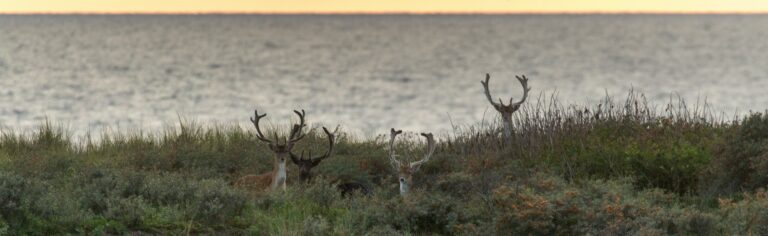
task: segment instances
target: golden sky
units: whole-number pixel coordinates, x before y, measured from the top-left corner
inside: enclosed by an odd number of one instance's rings
[[[740,12],[745,13],[768,12],[768,0],[0,0],[0,12],[6,13],[173,13],[238,12],[279,13],[326,13],[355,12],[359,13],[372,12],[378,13],[395,12],[417,13],[468,12],[500,13],[507,12],[692,12],[696,13],[719,12]]]

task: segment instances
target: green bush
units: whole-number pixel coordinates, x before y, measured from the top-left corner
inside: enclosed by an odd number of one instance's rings
[[[733,235],[768,235],[768,194],[764,189],[760,189],[753,194],[743,194],[744,199],[736,202],[729,199],[720,199],[719,202],[720,213],[722,216],[721,224],[725,231]]]
[[[667,201],[675,197],[654,191],[637,193],[629,182],[623,181],[591,181],[574,185],[565,183],[561,179],[543,176],[537,176],[530,179],[494,189],[493,198],[498,211],[494,221],[499,234],[510,235],[526,234],[541,235],[596,235],[657,234],[708,235],[717,232],[715,216],[691,209],[679,210],[678,206]]]
[[[236,216],[241,214],[247,200],[246,194],[242,191],[231,187],[225,181],[217,180],[203,180],[194,184],[195,188],[194,198],[189,203],[189,207],[195,214],[195,220],[211,224],[217,224],[226,223]]]
[[[753,113],[742,120],[738,128],[728,134],[724,139],[723,143],[716,153],[716,157],[711,163],[708,172],[702,176],[706,180],[702,186],[702,192],[709,196],[715,196],[738,193],[744,190],[754,190],[758,188],[768,186],[768,113]]]
[[[32,212],[27,212],[30,206],[34,204],[40,196],[31,182],[20,176],[4,172],[0,172],[0,213],[1,213],[4,225],[7,225],[11,227],[19,227],[30,222],[26,216]]]
[[[463,213],[458,205],[458,201],[445,195],[439,194],[429,193],[421,191],[414,191],[404,198],[383,194],[378,194],[372,197],[356,199],[350,206],[352,218],[359,234],[363,234],[371,230],[385,230],[380,227],[385,225],[392,229],[403,232],[408,232],[416,234],[432,233],[443,234],[452,234],[455,226],[465,221]]]
[[[45,232],[109,232],[118,233],[135,230],[164,232],[181,230],[189,227],[186,222],[196,222],[211,226],[229,224],[242,214],[247,202],[247,194],[231,187],[226,181],[216,179],[190,180],[179,174],[158,174],[135,172],[128,172],[110,169],[97,169],[66,182],[59,181],[55,182],[58,186],[35,184],[18,176],[4,175],[0,193],[7,209],[2,209],[3,215],[15,217],[3,219],[16,230],[33,229]],[[233,230],[229,226],[216,229]]]
[[[440,137],[435,155],[415,173],[413,190],[406,198],[399,195],[395,173],[387,156],[387,136],[358,140],[339,132],[335,153],[312,170],[315,177],[311,183],[298,183],[296,166],[288,165],[288,189],[261,194],[249,193],[230,185],[232,181],[244,175],[262,173],[272,168],[272,152],[249,131],[235,126],[202,127],[190,122],[156,134],[105,134],[98,140],[74,143],[64,130],[45,123],[38,131],[19,135],[0,130],[0,235],[84,234],[89,235],[118,234],[307,235],[752,235],[766,234],[766,194],[760,189],[768,184],[768,114],[753,114],[738,122],[726,123],[704,113],[688,110],[684,104],[670,104],[660,113],[637,97],[631,97],[622,105],[606,100],[596,107],[563,106],[555,101],[549,106],[523,106],[513,118],[514,133],[510,139],[503,139],[496,124],[459,128],[451,135]],[[314,128],[296,148],[295,152],[324,150],[327,139]],[[372,194],[341,197],[336,184],[354,181],[370,188]],[[411,142],[398,145],[402,159],[409,153],[418,156],[424,151],[423,143]]]
[[[64,231],[73,231],[81,227],[78,225],[90,220],[93,216],[89,211],[83,209],[71,192],[63,191],[67,186],[55,187],[35,179],[27,179],[17,175],[0,172],[0,218],[8,227],[9,234],[38,234],[43,233],[47,234]]]

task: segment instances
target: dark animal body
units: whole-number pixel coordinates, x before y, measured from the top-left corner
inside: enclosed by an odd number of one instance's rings
[[[370,192],[369,188],[362,184],[353,182],[347,182],[349,183],[344,183],[337,185],[338,190],[341,192],[341,196],[344,197],[350,196],[355,192],[362,195],[368,195]]]

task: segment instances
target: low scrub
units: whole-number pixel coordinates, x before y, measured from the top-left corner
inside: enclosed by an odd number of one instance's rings
[[[452,135],[439,135],[435,155],[415,173],[411,192],[403,198],[399,193],[395,172],[387,156],[387,138],[383,136],[363,141],[339,132],[334,154],[312,170],[314,177],[310,183],[299,183],[296,166],[288,164],[288,190],[253,194],[230,184],[243,175],[263,173],[272,169],[272,153],[249,131],[236,127],[206,127],[187,122],[161,133],[105,134],[97,140],[74,142],[64,130],[45,123],[37,132],[18,134],[4,131],[0,137],[0,235],[91,234],[146,234],[150,235],[211,234],[260,235],[574,235],[766,235],[766,186],[768,182],[768,115],[756,113],[730,123],[710,115],[705,106],[690,108],[682,101],[656,109],[637,94],[631,94],[622,104],[608,98],[593,107],[562,106],[556,101],[539,100],[536,106],[526,105],[513,116],[513,133],[507,140],[494,123],[455,128]],[[328,144],[322,132],[312,129],[294,151],[322,149]],[[342,197],[336,185],[347,183],[368,188],[370,193]],[[420,142],[399,143],[397,153],[425,150]]]
[[[702,187],[703,193],[712,196],[716,196],[732,194],[739,194],[742,190],[747,190],[751,191],[768,186],[768,114],[764,113],[753,113],[743,119],[738,127],[730,131],[723,140],[716,153],[716,158],[711,162],[710,167],[703,178],[708,181]]]

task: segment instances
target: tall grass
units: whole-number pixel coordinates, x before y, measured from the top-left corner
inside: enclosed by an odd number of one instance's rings
[[[619,102],[609,97],[592,106],[563,105],[553,96],[539,96],[538,101],[525,106],[513,116],[514,135],[505,140],[497,122],[455,127],[453,134],[440,140],[434,156],[414,175],[415,191],[406,198],[399,197],[393,169],[387,158],[386,135],[368,141],[339,134],[334,155],[312,170],[317,177],[311,184],[299,184],[296,167],[289,166],[289,190],[254,196],[229,184],[241,175],[262,173],[272,168],[272,153],[255,138],[253,131],[234,126],[207,126],[181,120],[179,126],[158,132],[104,133],[96,139],[86,137],[77,141],[63,129],[46,121],[37,131],[21,134],[3,130],[0,141],[0,233],[21,234],[75,233],[80,234],[124,233],[177,234],[332,235],[464,234],[468,235],[551,234],[761,234],[768,220],[760,208],[768,202],[765,197],[768,143],[763,129],[768,126],[766,115],[758,113],[733,121],[713,113],[706,103],[690,105],[679,99],[658,107],[649,104],[642,94],[632,93]],[[371,187],[372,195],[342,198],[334,184],[353,181]],[[325,135],[313,128],[293,151],[326,149]],[[397,153],[419,157],[425,147],[416,134],[397,145]]]
[[[494,150],[506,159],[521,160],[528,168],[542,168],[554,171],[567,179],[606,178],[632,176],[643,185],[662,188],[681,193],[690,192],[696,184],[698,170],[706,165],[711,157],[712,146],[719,142],[719,137],[734,124],[720,115],[713,114],[707,103],[697,103],[690,107],[683,99],[674,100],[662,107],[650,105],[642,94],[630,92],[622,102],[615,102],[613,98],[607,96],[597,104],[590,106],[562,105],[554,95],[550,97],[539,96],[537,102],[525,105],[513,116],[513,134],[508,141],[500,137],[501,128],[493,122],[487,126],[461,128],[450,143],[454,150],[466,155]]]

